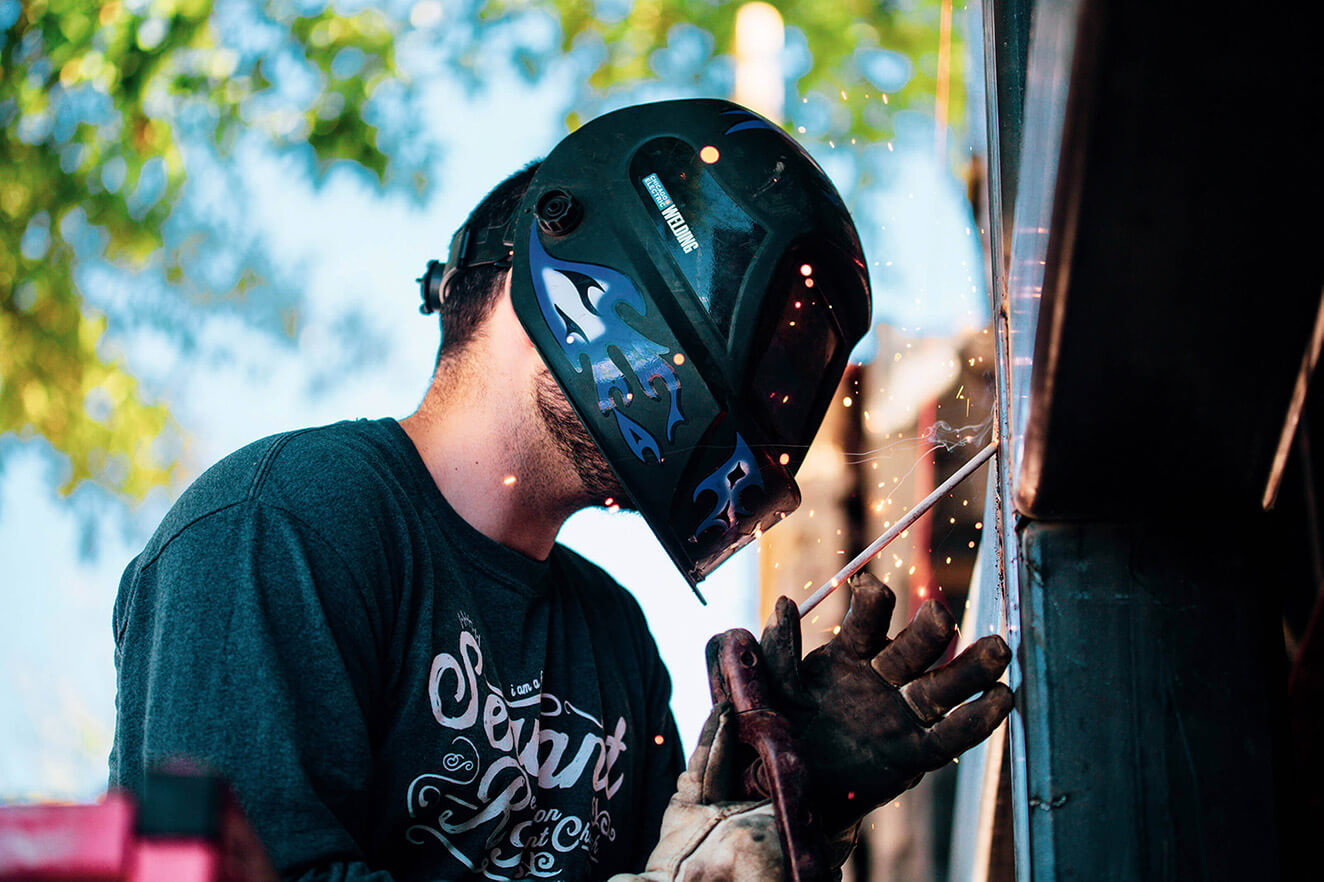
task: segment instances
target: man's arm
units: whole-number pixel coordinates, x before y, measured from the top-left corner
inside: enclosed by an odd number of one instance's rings
[[[365,828],[362,808],[372,768],[374,703],[381,677],[375,634],[382,633],[385,615],[349,568],[312,528],[284,510],[249,499],[191,522],[149,557],[139,557],[126,572],[116,604],[117,726],[111,761],[111,786],[139,789],[146,767],[172,757],[187,757],[226,777],[278,869],[286,879],[390,882],[390,875],[369,869],[360,845]]]

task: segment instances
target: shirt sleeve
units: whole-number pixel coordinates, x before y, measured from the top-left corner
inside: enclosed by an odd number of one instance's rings
[[[356,807],[367,804],[373,761],[375,702],[382,679],[380,642],[385,614],[357,574],[311,526],[277,506],[251,498],[204,516],[183,528],[151,557],[137,559],[125,573],[116,605],[117,727],[110,761],[112,786],[138,790],[147,768],[167,758],[185,758],[223,776],[231,785],[282,878],[309,882],[391,882],[391,875],[369,868],[361,846],[366,825]]]

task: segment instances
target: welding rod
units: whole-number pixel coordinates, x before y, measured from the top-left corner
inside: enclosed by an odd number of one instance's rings
[[[913,507],[872,543],[798,606],[801,619],[841,584],[862,569],[864,565],[916,521],[943,497],[990,459],[997,449],[998,443],[995,439],[982,449],[956,472],[932,492]]]

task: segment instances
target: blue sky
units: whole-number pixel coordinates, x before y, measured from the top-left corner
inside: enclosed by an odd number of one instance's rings
[[[416,278],[429,258],[444,256],[452,231],[491,185],[529,160],[546,153],[564,132],[561,112],[574,70],[562,67],[533,86],[517,79],[490,87],[500,100],[472,99],[456,86],[434,81],[425,91],[429,118],[445,130],[435,193],[422,207],[399,195],[382,196],[356,174],[336,174],[320,189],[309,185],[300,162],[243,153],[237,158],[248,201],[246,220],[281,262],[301,268],[306,311],[294,346],[278,344],[227,318],[208,320],[202,335],[239,353],[219,363],[190,360],[144,331],[116,341],[125,358],[155,378],[188,435],[184,461],[191,476],[246,442],[274,432],[348,418],[408,415],[424,394],[437,341],[436,320],[418,315]],[[79,523],[53,494],[52,459],[42,441],[0,446],[5,462],[0,478],[0,594],[5,610],[0,630],[0,800],[42,797],[90,800],[103,789],[113,718],[114,683],[110,618],[118,577],[170,500],[163,493],[129,521],[113,510],[96,520],[97,552],[81,559]],[[878,263],[876,316],[917,334],[945,335],[986,320],[978,244],[958,180],[932,160],[932,121],[905,118],[887,162],[895,182],[862,211],[861,232],[871,259]],[[590,510],[572,518],[560,538],[609,570],[638,595],[674,677],[676,714],[689,747],[709,706],[702,649],[709,635],[737,625],[757,630],[756,548],[741,553],[704,584],[711,605],[701,608],[639,518]],[[354,339],[365,347],[356,370],[328,376],[318,371]],[[809,145],[831,173],[850,173],[826,145]]]

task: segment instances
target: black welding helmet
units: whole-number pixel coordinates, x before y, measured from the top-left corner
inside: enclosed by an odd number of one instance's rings
[[[794,478],[837,388],[854,344],[870,329],[871,295],[861,242],[843,201],[820,167],[780,127],[728,101],[695,98],[623,108],[594,120],[563,139],[539,166],[505,241],[513,244],[511,292],[514,310],[562,390],[647,522],[692,587],[743,545],[799,507],[800,494]]]

